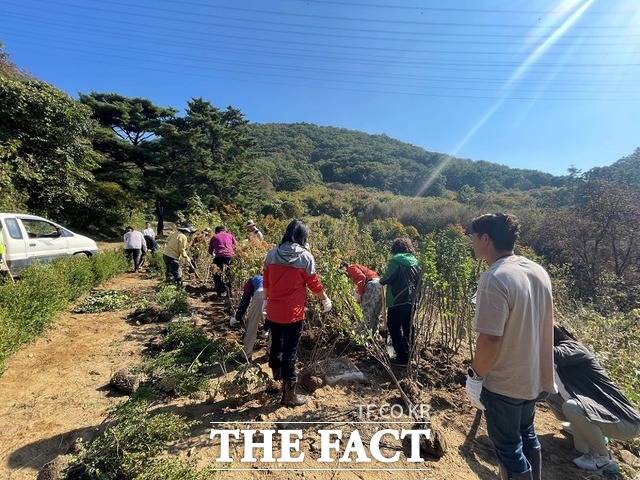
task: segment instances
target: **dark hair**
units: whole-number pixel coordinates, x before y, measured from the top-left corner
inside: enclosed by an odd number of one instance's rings
[[[221,232],[224,231],[225,231],[225,227],[221,225],[215,227],[215,232],[216,234]]]
[[[513,250],[520,233],[520,226],[518,220],[514,215],[502,213],[495,213],[478,216],[471,222],[471,233],[480,235],[487,234],[492,241],[496,250],[505,251],[509,251]]]
[[[340,266],[340,268],[348,268],[349,264],[349,263],[345,261],[341,261]]]
[[[576,337],[572,334],[564,327],[560,325],[554,324],[554,330],[553,334],[554,336],[553,340],[554,346],[557,346],[560,342],[572,340],[577,341]]]
[[[133,227],[132,226],[128,226],[125,228],[125,232],[132,231],[133,231]]]
[[[411,239],[407,238],[396,238],[393,242],[391,249],[392,254],[405,253],[415,254],[415,250],[412,243]]]
[[[300,219],[293,219],[288,225],[282,238],[281,245],[287,242],[296,243],[302,246],[306,245],[308,234],[309,236],[309,230],[306,224]]]

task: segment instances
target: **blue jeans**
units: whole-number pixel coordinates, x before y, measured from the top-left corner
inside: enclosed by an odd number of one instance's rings
[[[531,468],[528,459],[533,451],[541,448],[534,429],[535,400],[521,400],[497,394],[483,388],[480,399],[485,408],[485,412],[488,434],[493,444],[499,461],[509,474],[519,474],[528,472]]]

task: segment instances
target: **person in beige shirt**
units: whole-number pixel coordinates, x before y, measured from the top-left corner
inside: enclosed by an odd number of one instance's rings
[[[547,393],[555,393],[553,362],[553,302],[551,281],[543,267],[528,259],[514,254],[514,247],[519,234],[519,225],[515,216],[499,213],[484,215],[474,219],[471,225],[472,247],[477,258],[485,260],[490,266],[479,279],[476,297],[475,329],[478,334],[473,362],[469,369],[466,388],[469,399],[473,405],[485,411],[488,434],[494,445],[498,459],[501,479],[541,479],[541,448],[534,429],[535,402]]]
[[[163,253],[163,257],[166,269],[166,280],[175,282],[178,286],[182,286],[182,277],[181,260],[185,260],[190,263],[191,261],[187,251],[189,241],[187,236],[191,236],[195,231],[192,227],[180,227],[167,238],[167,242]]]

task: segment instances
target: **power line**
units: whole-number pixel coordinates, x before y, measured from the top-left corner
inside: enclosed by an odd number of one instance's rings
[[[420,88],[420,86],[410,86],[395,84],[367,82],[358,82],[343,80],[327,80],[297,75],[268,73],[222,68],[215,68],[216,72],[225,72],[242,75],[261,76],[319,82],[334,82],[359,85],[370,85],[395,88],[395,87],[408,88]],[[359,89],[355,91],[385,94],[414,95],[420,96],[450,98],[499,99],[503,97],[468,95],[453,95],[419,92],[410,92],[395,90],[365,90]],[[590,101],[611,100],[640,101],[640,98],[620,97],[607,96],[603,97],[576,97],[572,96],[554,97],[526,97],[506,96],[511,99],[526,100],[586,100]],[[36,46],[55,50],[68,51],[74,53],[82,53],[92,55],[95,60],[95,52],[88,50],[50,45],[44,45],[38,42],[31,42]],[[147,56],[141,60],[145,62],[151,61],[158,64],[181,68],[190,67],[201,69],[202,65],[194,65],[190,63],[180,63],[150,60]],[[136,62],[135,68],[141,68],[140,58],[108,52],[101,52],[100,56],[108,56]],[[161,57],[167,57],[152,50],[131,49],[141,51],[146,55]],[[334,85],[323,85],[319,88],[333,88],[344,89]],[[436,87],[439,91],[448,89],[445,87]],[[198,59],[195,61],[207,62],[207,59]],[[569,93],[586,93],[574,90]],[[467,87],[461,90],[472,90]],[[276,84],[282,86],[283,81]],[[184,71],[171,73],[186,73]]]
[[[365,40],[413,42],[434,44],[435,43],[470,45],[476,46],[481,45],[507,46],[520,45],[530,45],[530,43],[500,42],[484,42],[475,40],[461,41],[442,40],[438,41],[423,39],[406,39],[382,37],[339,35],[332,34],[259,28],[253,26],[251,30],[277,33],[314,36],[326,36],[332,38],[343,38]],[[598,46],[638,46],[638,42],[622,43],[589,43],[581,42],[577,44],[567,44],[559,42],[555,45],[564,47],[571,46],[589,47]],[[12,12],[5,12],[4,16],[44,23],[51,23],[51,20]],[[224,36],[225,34],[195,31],[191,29],[184,29],[172,28],[176,32],[194,35],[203,35],[207,37],[216,36]],[[206,25],[234,29],[240,29],[244,31],[247,27],[225,24],[217,24],[207,22]],[[150,27],[155,28],[155,26],[118,20],[118,24],[131,25],[137,27]],[[317,46],[341,48],[345,45],[305,43]],[[607,52],[589,52],[589,54],[606,53],[625,54],[630,52]],[[92,20],[105,21],[104,17],[84,17]],[[246,36],[231,36],[229,38],[246,39]],[[282,43],[297,43],[290,41],[283,41]],[[257,39],[261,40],[272,41],[271,39]],[[495,52],[500,55],[506,52]],[[74,28],[77,28],[77,24],[73,23]],[[161,19],[170,20],[163,16]],[[458,51],[462,54],[467,52]],[[405,48],[399,51],[406,51]]]
[[[362,23],[411,25],[430,26],[455,27],[488,28],[520,28],[525,29],[540,28],[551,30],[556,27],[550,26],[542,26],[526,24],[481,24],[450,22],[422,22],[402,20],[374,19],[305,14],[239,7],[222,6],[193,1],[181,0],[180,5],[214,8],[221,10],[279,16],[294,18],[303,18],[320,20],[347,21]],[[197,13],[192,13],[179,10],[159,7],[154,4],[153,10],[168,13],[172,15],[186,15],[199,18],[206,17],[219,19],[224,18],[218,15],[201,12]],[[576,25],[571,29],[596,30],[601,29],[605,30],[629,28],[629,25]],[[74,7],[95,10],[105,10],[90,6],[66,3],[53,0],[34,0],[40,2],[68,7]],[[123,7],[127,12],[131,8],[146,8],[128,3],[111,0],[108,4]],[[327,28],[322,26],[317,28]]]
[[[269,31],[278,33],[278,31],[256,28],[255,23],[260,24],[309,28],[314,29],[338,31],[376,33],[404,35],[414,35],[423,37],[468,38],[473,38],[473,43],[477,43],[477,38],[498,38],[511,39],[516,38],[520,39],[541,40],[547,37],[538,35],[506,34],[464,33],[385,30],[348,27],[339,27],[331,25],[319,25],[305,24],[258,19],[252,19],[202,14],[197,17],[210,17],[221,20],[249,23],[251,29]],[[53,0],[47,0],[46,5],[52,4],[67,8],[71,8],[108,13],[123,13],[129,16],[139,17],[209,26],[217,26],[225,28],[242,28],[244,27],[224,24],[182,19],[175,16],[167,17],[152,15],[147,12],[143,15],[131,12],[127,9],[123,12],[115,12],[111,10],[83,5],[71,4]],[[640,37],[640,34],[589,34],[589,38],[633,38]],[[311,32],[305,33],[301,32],[281,31],[279,33],[286,33],[322,35],[322,32]],[[564,35],[564,39],[573,39],[584,40],[583,36],[576,36]],[[370,37],[361,37],[365,39],[373,39]],[[403,41],[399,38],[392,41]],[[178,13],[174,9],[171,13]],[[415,39],[406,39],[413,42]]]
[[[175,40],[166,36],[150,35],[145,35],[137,32],[124,34],[120,33],[112,33],[114,28],[98,28],[94,26],[83,26],[78,27],[74,25],[74,32],[85,30],[91,33],[101,32],[108,33],[110,38],[121,38],[128,41],[135,40],[151,40],[156,45],[168,42],[171,47],[182,46],[204,48],[210,48],[210,44],[192,42],[181,40]],[[316,71],[327,72],[327,69],[323,69],[303,67],[296,65],[275,65],[267,63],[245,63],[245,65],[272,68],[287,68],[295,70],[304,69],[312,71]],[[234,43],[233,45],[223,45],[225,51],[235,51],[245,53],[267,53],[271,55],[280,55],[280,53],[267,49],[252,49],[238,48]],[[417,79],[433,79],[433,76],[427,77],[416,75],[384,75],[392,78]],[[61,28],[67,31],[71,25],[67,23],[53,22],[44,21],[43,23],[47,25],[52,25],[56,28]],[[357,61],[361,57],[346,57],[345,61],[353,62]],[[315,53],[313,50],[289,49],[294,51],[311,53]],[[374,75],[381,76],[379,72],[365,72],[367,76]],[[344,74],[345,70],[339,71],[332,70],[331,73]],[[396,57],[381,57],[383,60],[396,59]],[[233,59],[232,64],[244,63],[243,62]],[[493,83],[503,83],[506,79],[494,79],[499,81]],[[369,55],[368,54],[367,58],[381,58]],[[597,82],[602,86],[607,82]],[[300,54],[292,55],[296,59]],[[47,34],[52,30],[49,28]],[[353,72],[346,72],[353,74]]]
[[[362,51],[412,53],[425,53],[443,55],[482,55],[505,56],[517,57],[523,53],[515,53],[500,51],[452,50],[435,50],[413,49],[409,51],[405,48],[394,48],[366,47],[350,45],[340,45],[311,42],[304,42],[285,40],[275,40],[268,38],[255,38],[237,35],[233,35],[214,33],[206,34],[207,37],[212,37],[230,38],[236,40],[255,40],[259,42],[266,42],[290,45],[289,44],[315,47],[348,49],[349,48]],[[606,51],[602,52],[584,52],[580,55],[601,55],[607,57],[611,55],[628,55],[635,52],[623,51]],[[71,25],[37,18],[37,22],[47,25],[59,26],[66,28]],[[382,60],[392,60],[397,59],[397,56],[377,56],[367,55],[367,58],[376,58]],[[117,21],[119,25],[126,24],[139,27],[138,23]],[[285,50],[308,52],[313,52],[313,50],[297,49],[288,48]],[[9,14],[8,17],[19,18],[26,18],[13,14]],[[252,46],[256,46],[253,44],[244,42],[238,45]],[[180,30],[185,33],[195,33],[188,30]],[[77,25],[73,24],[74,31],[78,29]],[[33,17],[27,19],[31,24]],[[108,32],[111,36],[112,29]]]
[[[422,80],[437,81],[449,83],[461,83],[467,81],[498,85],[505,84],[506,78],[468,77],[463,77],[458,74],[454,77],[426,75],[398,74],[382,73],[378,71],[355,71],[341,70],[295,65],[288,65],[259,62],[248,62],[235,59],[227,60],[216,58],[216,63],[231,65],[241,65],[251,67],[268,68],[284,70],[316,72],[340,75],[347,75],[405,80]],[[158,46],[167,41],[167,37],[163,37],[135,34],[115,34],[110,30],[101,30],[110,33],[110,38],[117,38],[129,41],[138,39],[151,40]],[[560,81],[555,79],[548,82],[552,84],[562,84],[576,86],[594,86],[599,87],[611,85],[626,85],[625,82],[592,82]],[[170,40],[170,47],[181,46],[207,48],[211,46],[207,44]],[[256,50],[247,50],[225,45],[224,51],[256,52]],[[524,79],[518,82],[525,84],[537,84],[541,81],[548,81],[545,79]],[[16,35],[31,38],[30,34],[26,34],[21,29]],[[91,32],[100,31],[93,27],[86,27]],[[257,50],[259,52],[269,52],[269,50]],[[60,28],[69,28],[63,26]]]
[[[367,60],[363,60],[359,57],[339,57],[324,55],[291,54],[295,57],[303,57],[339,61],[349,63],[357,63],[362,65],[383,66],[388,66],[390,62],[394,64],[414,67],[429,66],[455,67],[465,70],[486,67],[496,68],[499,67],[516,67],[520,66],[521,62],[496,62],[492,61],[476,62],[463,62],[439,61],[427,60],[403,61],[397,59],[397,57],[366,56]],[[633,67],[640,66],[640,63],[586,63],[538,63],[530,67],[542,67],[547,68],[560,67],[564,68],[568,66],[580,68],[609,67]],[[286,54],[273,53],[277,55],[284,55]],[[22,31],[15,34],[22,35]]]
[[[241,7],[233,7],[217,5],[189,0],[184,0],[180,3],[184,5],[204,7],[248,13],[254,13],[297,18],[305,18],[338,21],[349,21],[361,23],[391,24],[408,25],[435,26],[491,28],[495,27],[502,28],[532,28],[539,26],[527,24],[498,24],[443,22],[413,21],[407,20],[380,19],[357,17],[346,17],[326,15],[320,15],[296,13]],[[586,26],[575,26],[571,28],[588,29],[609,29],[626,28],[630,25],[597,26],[593,24]],[[131,6],[124,3],[114,2],[110,3],[123,6]],[[549,26],[540,28],[552,29],[556,27]],[[174,10],[173,13],[179,13]]]
[[[467,13],[513,14],[528,14],[543,15],[568,13],[572,11],[567,9],[547,10],[527,10],[493,9],[463,8],[449,7],[431,7],[373,3],[361,3],[333,0],[286,0],[291,2],[304,3],[311,5],[317,4],[361,7],[399,10],[440,12]],[[589,14],[606,15],[615,15],[637,13],[633,10],[599,11],[589,10]]]

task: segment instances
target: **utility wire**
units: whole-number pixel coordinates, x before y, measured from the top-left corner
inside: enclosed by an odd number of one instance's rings
[[[228,38],[236,40],[248,40],[289,45],[297,45],[326,48],[347,49],[353,49],[368,52],[395,52],[407,54],[423,53],[443,55],[485,55],[519,57],[524,52],[461,50],[437,50],[398,48],[391,48],[349,45],[342,45],[274,39],[249,37],[242,35],[235,35],[215,33],[205,33],[207,38],[213,37]],[[28,20],[29,23],[36,23],[57,26],[64,28],[82,29],[84,25],[79,26],[73,23],[56,22],[38,17],[26,17],[10,13],[5,17]],[[612,55],[629,55],[635,53],[629,50],[623,51],[615,51],[607,50],[598,52],[581,52],[580,55],[598,55],[607,58]],[[397,59],[397,55],[389,56],[374,56],[367,53],[366,59],[392,60]],[[117,21],[117,25],[141,26],[136,22],[129,22]],[[313,52],[313,50],[287,48],[286,51]],[[248,46],[256,46],[245,41],[241,43],[234,42],[234,44]],[[115,22],[107,22],[113,25],[108,33],[112,34]],[[195,33],[192,31],[182,29],[182,33]],[[548,52],[553,55],[562,52]],[[637,46],[637,44],[629,44],[629,46]],[[262,43],[257,45],[263,47]],[[89,28],[96,29],[93,26]]]
[[[318,20],[324,20],[381,24],[410,25],[449,27],[494,28],[504,29],[505,28],[536,29],[554,30],[556,26],[546,26],[531,24],[483,23],[445,22],[432,22],[351,17],[344,17],[329,15],[317,15],[302,13],[295,13],[261,9],[255,8],[235,7],[185,0],[181,0],[179,5],[212,8],[237,12],[279,16],[293,18],[304,18]],[[169,8],[159,7],[157,4],[153,6],[153,10],[168,13],[172,15],[187,15],[199,18],[205,17],[214,18],[221,18],[220,15],[202,12],[193,13]],[[571,29],[590,30],[611,30],[628,28],[632,25],[574,25]],[[61,2],[54,0],[34,0],[50,5],[57,5],[65,7],[74,7],[98,10],[98,7]],[[125,8],[127,13],[132,8],[149,10],[147,6],[140,6],[114,0],[110,0],[109,5]],[[155,0],[158,1],[162,4],[162,0]]]
[[[332,38],[347,38],[353,40],[393,41],[437,44],[456,44],[476,46],[481,45],[508,46],[531,46],[532,42],[521,43],[511,42],[486,42],[474,40],[460,41],[404,38],[395,38],[368,36],[358,36],[340,35],[298,31],[269,29],[252,26],[252,31],[312,36],[326,36]],[[595,43],[591,42],[569,43],[557,42],[556,46],[568,47],[573,46],[587,47],[602,46],[638,46],[638,42],[631,42]],[[50,23],[49,16],[45,19],[31,14],[23,14],[11,12],[4,12],[5,17],[27,20],[31,22]],[[183,29],[172,27],[173,32],[191,35],[202,35],[208,38],[214,36],[223,37],[227,34],[197,31],[192,29]],[[247,27],[243,26],[205,22],[195,22],[204,25],[246,31]],[[142,24],[138,22],[130,22],[117,20],[118,25],[131,25],[137,28],[146,27],[157,29],[157,25]],[[305,42],[302,44],[335,48],[351,48],[352,44],[342,45]],[[82,18],[102,22],[110,20],[103,17],[86,16]],[[252,39],[252,37],[227,35],[227,38],[246,39]],[[166,17],[146,16],[148,18],[176,21],[172,19]],[[622,54],[630,52],[605,51],[605,54]],[[279,42],[289,44],[298,42],[287,40]],[[407,52],[406,48],[393,50]],[[76,28],[78,24],[74,21],[71,25]],[[271,39],[256,39],[264,41],[274,41]],[[137,18],[145,18],[144,16],[132,15]],[[592,54],[597,54],[602,52],[588,52]],[[194,22],[186,21],[185,23],[191,24]],[[457,50],[450,53],[458,53]],[[501,54],[506,52],[495,52]]]
[[[93,34],[100,32],[107,34],[110,39],[115,38],[130,41],[152,41],[155,46],[166,44],[170,48],[183,46],[188,47],[195,47],[201,49],[210,49],[211,43],[192,42],[181,40],[175,40],[165,35],[148,35],[136,32],[119,33],[113,33],[114,28],[98,28],[94,26],[83,25],[79,27],[67,23],[42,21],[46,25],[52,25],[56,28],[64,29],[65,33],[70,30],[71,25],[75,34],[83,31]],[[379,76],[397,79],[405,79],[418,80],[427,79],[434,80],[459,81],[464,78],[458,75],[454,78],[437,76],[386,74],[379,71],[375,72],[370,71],[361,73],[342,70],[333,70],[296,65],[287,65],[259,62],[248,63],[241,60],[231,59],[230,64],[243,64],[247,66],[299,70],[316,71],[341,75],[347,74],[371,76]],[[218,50],[234,52],[277,55],[281,52],[266,49],[253,49],[239,48],[234,44],[218,44]],[[506,79],[488,78],[476,78],[470,80],[491,83],[503,83]],[[596,85],[625,84],[622,82],[601,82],[595,82]],[[314,50],[287,49],[300,52],[314,53]],[[564,83],[575,84],[575,81],[561,82],[556,80],[551,83]],[[536,80],[523,80],[522,83],[537,83]],[[395,59],[398,57],[381,57],[385,60]],[[355,61],[359,58],[344,58],[351,62]],[[377,58],[379,57],[367,56],[367,58]],[[20,25],[13,25],[20,29]],[[25,33],[22,29],[18,33]],[[582,85],[589,85],[583,81]],[[48,29],[47,34],[53,30]],[[177,55],[182,55],[180,51]]]
[[[433,26],[460,27],[489,28],[523,28],[527,29],[534,28],[554,29],[556,27],[550,26],[540,26],[528,24],[506,24],[502,23],[496,24],[481,23],[441,22],[401,20],[369,18],[363,17],[350,17],[326,15],[319,15],[287,12],[272,10],[260,9],[241,7],[232,7],[225,5],[219,5],[189,0],[181,0],[180,5],[203,7],[247,13],[253,13],[296,18],[303,18],[364,23],[410,25]],[[597,29],[617,29],[630,27],[630,25],[578,25],[571,28],[588,30]],[[130,4],[111,1],[111,4],[130,7]],[[172,13],[179,13],[180,11],[173,10]],[[164,11],[170,11],[167,9],[161,9]]]
[[[401,35],[413,35],[427,37],[448,37],[473,38],[496,38],[542,40],[547,37],[508,33],[467,33],[437,32],[386,30],[352,27],[338,27],[331,25],[317,25],[286,22],[279,22],[261,19],[252,19],[222,16],[218,15],[204,15],[220,20],[225,20],[250,23],[246,28],[255,29],[255,24],[261,24],[316,29],[324,31],[330,30],[347,32],[386,33]],[[124,14],[128,16],[150,18],[159,20],[174,21],[191,24],[204,25],[208,27],[215,26],[229,28],[229,24],[215,24],[198,20],[187,20],[174,16],[178,11],[170,11],[173,15],[169,17],[164,17],[156,15],[151,15],[147,12],[141,14],[125,9]],[[123,12],[88,6],[61,2],[53,0],[47,0],[46,5],[53,4],[68,9],[72,8],[121,15]],[[594,34],[590,33],[588,38],[635,38],[640,37],[640,33],[610,34]],[[577,39],[584,40],[583,36],[564,35],[563,39]],[[5,0],[3,4],[23,5],[20,3],[15,3]],[[56,10],[53,14],[57,14],[60,10]],[[34,13],[30,10],[29,14]]]
[[[473,13],[508,14],[526,14],[539,15],[562,14],[571,12],[571,10],[565,9],[539,10],[522,10],[500,9],[459,8],[455,7],[432,7],[374,3],[361,3],[333,0],[284,0],[287,1],[306,4],[310,6],[317,5],[331,5],[355,7],[380,8],[383,9],[435,12]],[[591,10],[587,13],[598,15],[616,15],[637,13],[634,10],[629,9],[625,10],[606,11],[602,10],[595,11]]]
[[[578,97],[572,96],[550,97],[527,97],[506,95],[502,96],[486,96],[432,93],[422,92],[409,92],[401,90],[363,90],[359,88],[353,91],[368,93],[411,95],[444,98],[500,99],[504,97],[516,100],[534,100],[567,101],[573,100],[586,101],[640,101],[640,98],[608,96],[594,97]],[[88,54],[100,64],[100,57],[107,56],[136,62],[133,68],[142,68],[141,62],[150,62],[155,64],[181,68],[197,68],[199,77],[204,65],[195,65],[191,63],[181,63],[152,60],[148,57],[165,57],[163,55],[151,50],[131,49],[135,51],[141,51],[146,55],[142,58],[108,52],[100,52],[100,56],[96,58],[96,52],[79,48],[60,47],[50,43],[45,45],[40,42],[31,42],[34,46],[50,50],[59,50],[64,52]],[[342,83],[359,85],[371,85],[385,87],[408,87],[396,84],[339,80],[327,80],[297,75],[268,73],[215,67],[213,72],[226,72],[241,76],[243,80],[250,81],[245,75],[252,77],[257,76],[262,76],[280,78],[287,80],[296,79],[305,81]],[[345,88],[332,85],[321,85],[320,88],[327,88],[345,90]],[[280,81],[275,85],[284,86],[290,85],[297,86],[307,86],[303,84],[290,84]],[[172,73],[192,74],[189,70],[171,71]],[[438,91],[447,90],[447,87],[436,87]],[[210,62],[203,58],[200,62],[204,62],[210,67]],[[578,91],[574,91],[571,93],[584,93]]]

